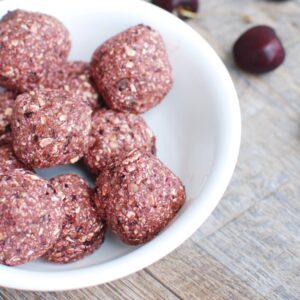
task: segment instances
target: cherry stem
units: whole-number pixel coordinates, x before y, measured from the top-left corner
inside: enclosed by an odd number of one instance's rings
[[[252,23],[251,16],[245,15],[241,15],[241,14],[236,12],[220,13],[214,14],[216,13],[203,13],[202,11],[201,15],[202,17],[205,16],[229,16],[233,15],[236,16],[240,16],[244,22],[248,23]],[[178,16],[181,16],[190,19],[194,19],[196,18],[201,14],[193,12],[186,8],[182,6],[180,6],[175,9],[175,10]]]
[[[198,15],[198,14],[187,9],[182,6],[178,6],[180,7],[176,8],[177,15],[183,17],[190,19],[193,19],[197,17]]]

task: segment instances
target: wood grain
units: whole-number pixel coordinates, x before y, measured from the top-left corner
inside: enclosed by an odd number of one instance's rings
[[[198,18],[189,22],[191,26],[207,39],[227,65],[236,86],[240,101],[243,123],[242,143],[238,164],[230,186],[219,205],[204,225],[185,243],[170,255],[146,269],[135,274],[114,282],[91,288],[60,293],[39,293],[0,289],[0,299],[76,299],[244,299],[283,299],[300,300],[300,175],[300,0],[294,0],[278,3],[265,0],[210,0],[201,2],[201,10]],[[273,72],[262,76],[253,76],[242,72],[236,68],[231,56],[232,45],[241,32],[256,24],[268,24],[275,28],[286,47],[287,55],[284,65]]]

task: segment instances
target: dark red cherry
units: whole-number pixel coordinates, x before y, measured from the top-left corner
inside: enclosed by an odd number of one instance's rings
[[[176,12],[179,17],[183,19],[187,19],[193,17],[197,13],[199,6],[199,1],[197,0],[152,0],[152,3],[170,12]]]
[[[273,70],[279,66],[283,61],[285,57],[285,51],[281,42],[275,32],[271,27],[262,25],[251,28],[241,35],[235,43],[233,49],[233,53],[236,64],[242,69],[248,72],[253,73],[265,73]]]

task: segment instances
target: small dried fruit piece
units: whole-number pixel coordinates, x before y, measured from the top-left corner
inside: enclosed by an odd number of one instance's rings
[[[256,26],[250,29],[243,33],[235,43],[233,49],[233,54],[237,65],[242,69],[248,72],[253,73],[265,73],[273,70],[279,66],[283,61],[285,57],[285,52],[284,48],[275,31],[271,27],[262,25],[260,26]]]

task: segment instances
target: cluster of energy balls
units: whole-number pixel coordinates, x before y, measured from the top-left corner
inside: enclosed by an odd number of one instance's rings
[[[181,182],[155,155],[155,136],[139,114],[147,111],[162,101],[172,86],[171,68],[163,41],[159,33],[147,26],[137,25],[111,38],[96,49],[89,63],[67,60],[71,45],[70,34],[61,22],[51,16],[19,10],[7,12],[0,22],[0,86],[5,89],[0,95],[0,263],[12,266],[23,264],[41,257],[54,263],[69,263],[80,259],[96,250],[102,243],[108,226],[124,242],[131,245],[142,244],[154,238],[174,217],[185,201],[185,189]],[[62,174],[48,181],[35,174],[35,169],[75,163],[82,159],[91,173],[97,176],[96,188],[92,189],[82,178],[75,174]]]

